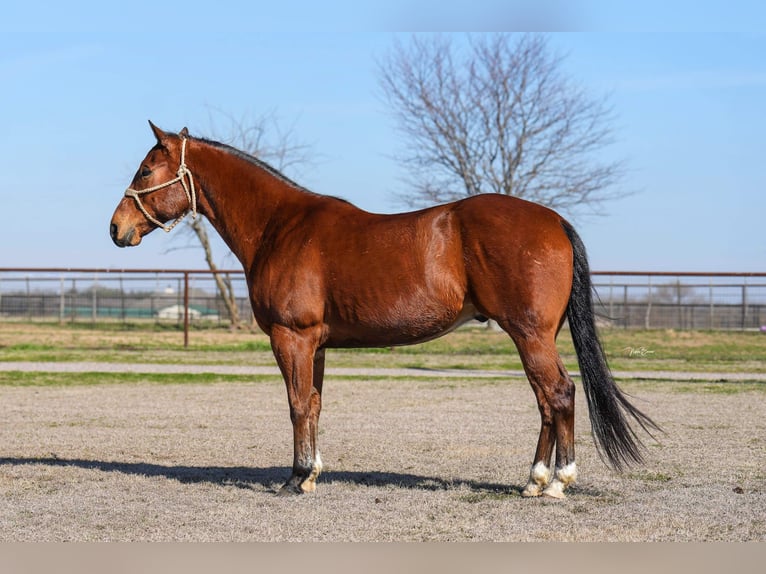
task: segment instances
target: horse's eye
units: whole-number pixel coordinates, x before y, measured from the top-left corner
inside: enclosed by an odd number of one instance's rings
[[[143,166],[141,170],[140,175],[141,177],[145,178],[151,175],[152,171],[152,170],[145,166]]]

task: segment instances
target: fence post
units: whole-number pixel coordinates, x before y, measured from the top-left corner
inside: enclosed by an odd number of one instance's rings
[[[60,277],[60,283],[59,306],[59,324],[63,325],[64,321],[65,313],[65,279],[63,273]]]
[[[622,312],[623,328],[628,328],[631,314],[628,311],[628,286],[626,283],[623,287],[623,299]]]
[[[184,275],[184,348],[188,348],[189,338],[189,272],[185,270]]]
[[[97,271],[94,275],[94,280],[92,292],[92,314],[91,312],[92,323],[96,323],[97,319],[98,295],[97,297],[98,283],[98,276]]]
[[[27,316],[28,320],[31,320],[31,307],[30,303],[31,299],[30,286],[30,278],[27,274],[25,278],[26,282],[26,304]]]
[[[70,321],[73,323],[76,321],[77,309],[76,307],[77,303],[77,295],[76,280],[73,276],[72,280],[71,295],[70,299],[71,315]]]
[[[747,310],[747,279],[745,278],[743,282],[742,289],[742,303],[741,326],[742,331],[746,328]]]
[[[121,273],[119,277],[120,295],[121,313],[121,317],[123,325],[126,323],[126,316],[125,297],[125,293],[123,280],[123,276]]]
[[[650,327],[650,317],[652,305],[652,277],[650,274],[648,277],[648,292],[647,305],[645,317],[645,328],[648,330]]]

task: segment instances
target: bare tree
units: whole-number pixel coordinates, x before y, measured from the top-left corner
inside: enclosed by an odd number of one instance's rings
[[[293,124],[285,126],[273,110],[258,116],[246,114],[237,117],[215,108],[209,108],[210,138],[225,143],[250,154],[268,163],[279,170],[293,175],[312,163],[314,155],[310,144],[298,140]],[[222,128],[220,122],[225,124]]]
[[[407,170],[412,192],[400,195],[408,205],[421,206],[488,192],[519,196],[572,214],[583,209],[596,213],[604,201],[626,194],[613,189],[623,173],[621,161],[610,161],[599,155],[612,141],[612,113],[605,98],[595,100],[563,74],[561,57],[552,54],[543,35],[499,34],[469,38],[462,50],[447,36],[414,36],[408,45],[397,43],[387,58],[379,62],[379,82],[405,143],[400,158]]]
[[[216,109],[211,109],[209,113],[210,138],[233,146],[269,163],[279,171],[296,170],[311,162],[310,145],[297,141],[292,125],[284,129],[274,111],[255,117],[244,115],[238,118]],[[244,325],[240,316],[230,276],[215,272],[214,278],[218,292],[223,301],[229,314],[232,328],[242,328]],[[203,250],[206,262],[211,271],[218,271],[206,225],[202,216],[185,222],[186,235],[191,235]],[[225,127],[219,127],[218,122],[222,117]]]
[[[221,297],[228,312],[232,328],[238,329],[242,327],[242,323],[231,279],[228,274],[214,273],[213,275],[220,298]],[[193,232],[204,252],[206,263],[211,271],[219,271],[215,262],[206,226],[202,217],[198,217],[186,222],[187,228]]]

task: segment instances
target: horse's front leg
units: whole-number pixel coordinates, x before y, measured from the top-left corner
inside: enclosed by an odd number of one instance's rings
[[[296,331],[285,328],[277,327],[272,330],[271,344],[286,385],[293,429],[294,453],[292,473],[290,478],[280,491],[282,495],[312,492],[316,489],[316,480],[322,469],[322,465],[317,443],[318,421],[321,408],[321,393],[324,370],[324,350],[318,350],[318,337],[313,329]]]

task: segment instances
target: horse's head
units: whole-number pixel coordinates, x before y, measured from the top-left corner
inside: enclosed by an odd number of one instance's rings
[[[185,127],[178,135],[165,133],[149,122],[158,143],[149,151],[141,163],[124,197],[118,205],[111,220],[110,231],[112,239],[116,245],[122,247],[139,245],[143,236],[159,227],[168,232],[190,212],[196,216],[196,192],[192,175],[186,165],[186,151],[188,132]]]

